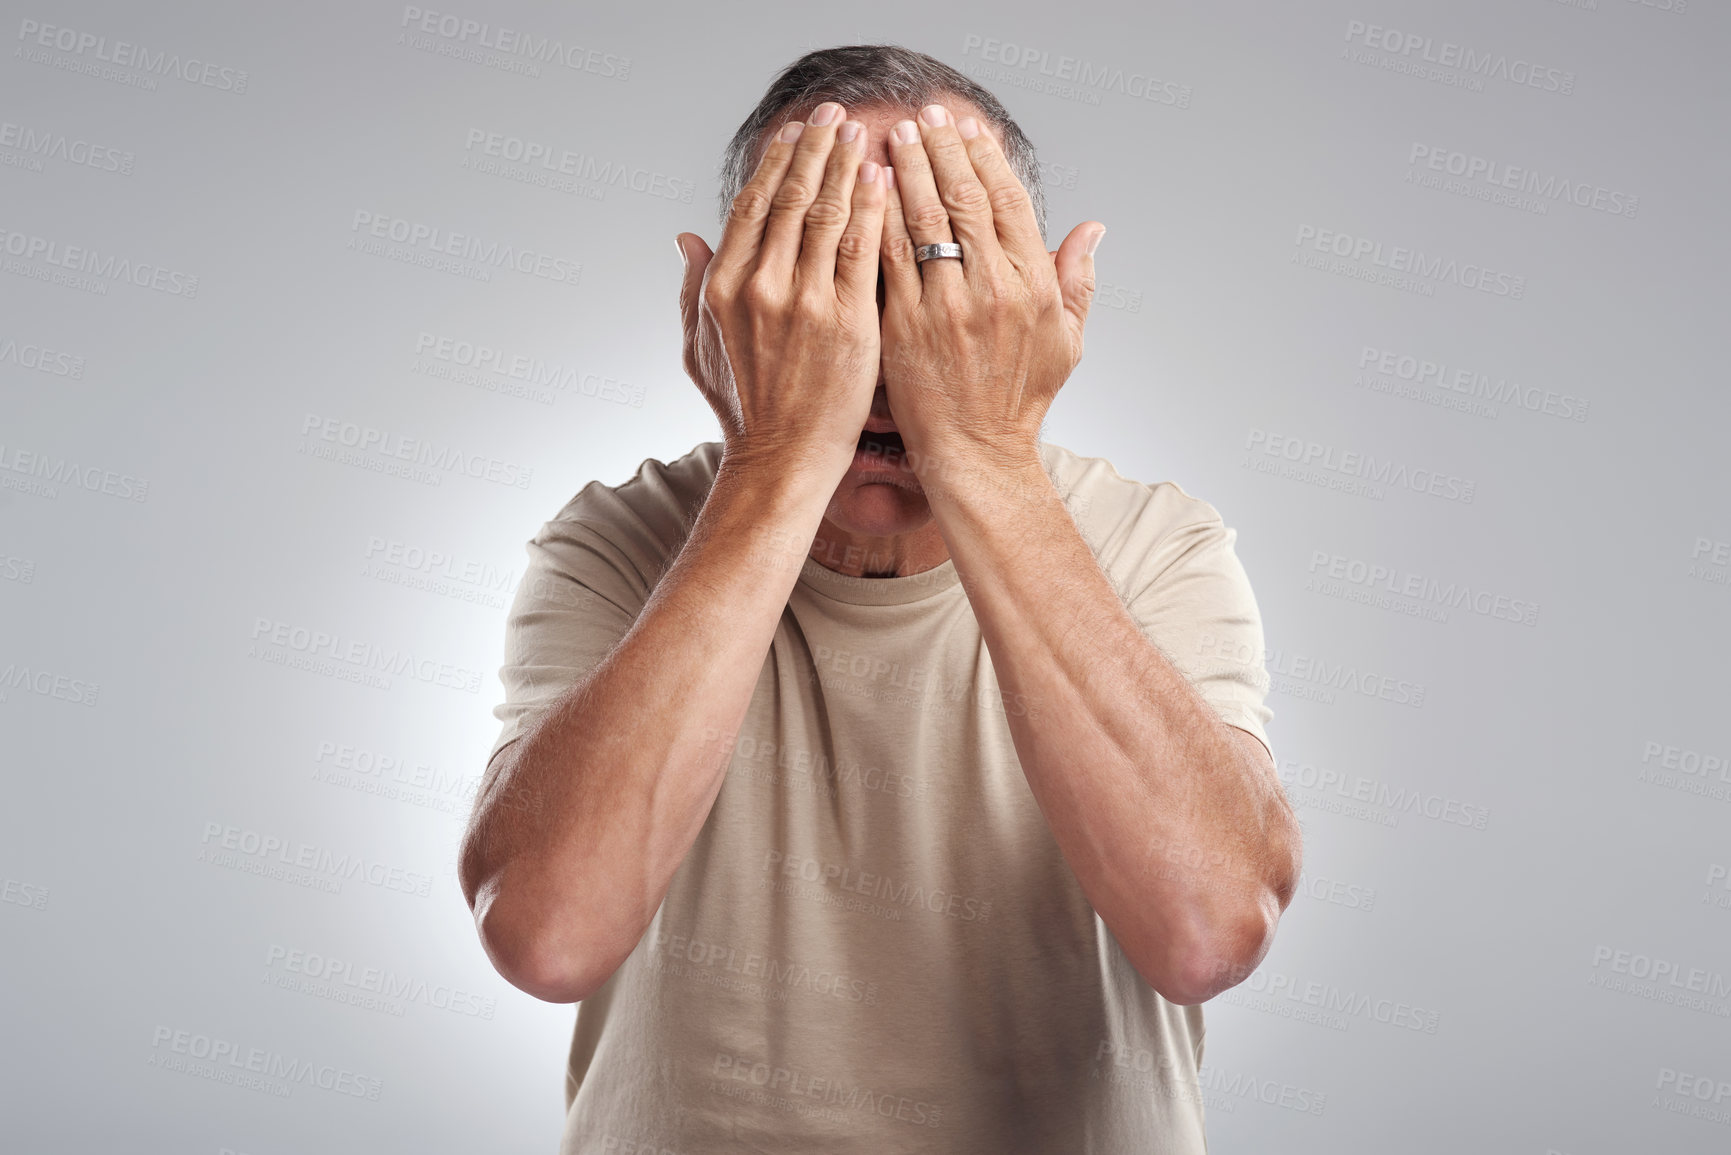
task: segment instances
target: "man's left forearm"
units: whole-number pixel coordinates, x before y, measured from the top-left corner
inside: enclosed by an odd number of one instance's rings
[[[1137,625],[1084,542],[1034,449],[1006,459],[1004,453],[955,444],[928,454],[919,471],[933,512],[983,632],[1005,700],[1026,707],[1005,711],[1027,782],[1084,892],[1145,980],[1171,1002],[1199,1003],[1242,980],[1267,952],[1277,920],[1295,890],[1300,860],[1300,831],[1266,751],[1252,735],[1227,725]]]

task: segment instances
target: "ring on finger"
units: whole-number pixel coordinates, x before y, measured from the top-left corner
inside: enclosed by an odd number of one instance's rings
[[[943,242],[918,246],[915,252],[916,262],[922,264],[926,261],[933,259],[951,258],[961,260],[963,256],[962,246],[956,242]]]

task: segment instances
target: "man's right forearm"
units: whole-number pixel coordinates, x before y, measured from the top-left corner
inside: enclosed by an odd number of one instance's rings
[[[459,872],[485,947],[501,974],[526,992],[555,1003],[581,1000],[608,978],[637,944],[712,807],[771,642],[837,479],[820,469],[781,471],[772,463],[724,458],[709,496],[677,557],[654,588],[637,620],[608,656],[561,697],[533,730],[501,752],[485,779],[463,844]]]

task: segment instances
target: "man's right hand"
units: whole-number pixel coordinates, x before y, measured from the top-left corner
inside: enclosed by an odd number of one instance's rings
[[[820,104],[792,141],[786,138],[795,121],[771,136],[755,174],[734,199],[717,254],[697,234],[681,233],[676,239],[687,264],[680,297],[684,367],[722,422],[725,457],[736,463],[762,463],[775,473],[808,468],[834,485],[845,473],[871,409],[881,356],[876,290],[887,181],[879,165],[861,161],[867,136],[837,103]]]

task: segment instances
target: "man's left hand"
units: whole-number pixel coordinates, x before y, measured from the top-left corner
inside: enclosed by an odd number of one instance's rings
[[[1082,356],[1084,324],[1095,289],[1093,250],[1106,227],[1096,220],[1076,225],[1054,254],[1045,249],[1031,200],[987,126],[968,116],[959,125],[944,106],[933,104],[891,130],[889,150],[894,173],[880,249],[885,285],[882,337],[884,379],[890,407],[909,453],[909,464],[924,483],[936,481],[956,465],[1012,467],[1037,462],[1038,432],[1054,397]],[[963,259],[938,258],[916,264],[915,246],[959,241]]]

